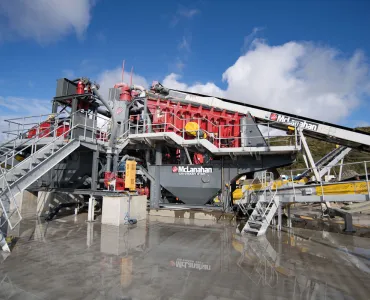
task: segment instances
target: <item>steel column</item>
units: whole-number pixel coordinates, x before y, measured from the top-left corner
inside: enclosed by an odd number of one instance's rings
[[[155,165],[155,173],[154,178],[155,176],[155,181],[151,183],[151,196],[150,198],[151,208],[159,208],[159,204],[161,196],[160,174],[160,167],[162,164],[162,150],[161,146],[157,146],[156,148]]]
[[[88,220],[86,221],[90,222],[93,222],[94,220],[94,202],[95,198],[91,195],[89,199],[88,210]]]
[[[317,169],[314,161],[309,148],[306,140],[302,130],[299,130],[299,134],[301,139],[302,145],[303,143],[304,150],[310,163],[312,169],[316,178],[316,181],[320,181],[322,187],[322,184],[321,177]],[[329,202],[325,202],[326,207],[331,207],[330,203]],[[322,209],[324,212],[324,207],[322,204]],[[324,199],[324,192],[322,196]]]
[[[288,228],[292,228],[291,212],[291,206],[289,203],[287,206],[287,215],[288,213],[287,226]]]
[[[91,189],[94,193],[97,189],[98,179],[98,174],[99,156],[99,151],[97,150],[95,151],[93,151],[92,171],[92,174],[91,178],[92,180],[91,185]]]
[[[91,179],[91,190],[93,194],[97,189],[98,179],[98,169],[99,151],[97,150],[93,152],[92,173]],[[88,210],[88,222],[93,222],[94,220],[94,202],[95,198],[91,195],[89,199]]]
[[[282,205],[279,201],[278,208],[278,225],[277,227],[278,231],[281,231],[282,225]]]

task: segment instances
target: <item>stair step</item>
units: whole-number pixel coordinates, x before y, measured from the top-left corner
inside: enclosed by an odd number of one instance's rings
[[[17,178],[24,176],[24,175],[17,173],[19,174],[15,174],[12,176],[19,177]]]
[[[259,231],[259,229],[250,228],[248,229],[243,230],[246,232],[251,231],[249,232],[254,232],[258,233]]]
[[[248,219],[248,223],[256,224],[259,225],[263,225],[263,222],[254,220],[249,221]]]

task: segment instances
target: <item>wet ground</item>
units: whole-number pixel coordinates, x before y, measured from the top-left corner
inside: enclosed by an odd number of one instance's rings
[[[9,256],[0,253],[0,299],[164,299],[203,299],[208,300],[223,299],[370,299],[370,239],[297,228],[290,232],[269,230],[266,236],[258,238],[252,235],[240,236],[230,224],[191,219],[187,220],[153,216],[131,228],[124,226],[118,228],[100,224],[99,220],[93,224],[85,222],[86,214],[58,219],[47,224],[36,221],[24,221],[20,228],[20,238]]]

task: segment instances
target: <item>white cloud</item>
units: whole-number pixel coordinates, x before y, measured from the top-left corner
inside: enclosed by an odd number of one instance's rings
[[[188,52],[192,51],[191,50],[191,36],[183,36],[181,41],[178,46],[179,50],[184,50]]]
[[[181,72],[185,67],[185,65],[182,60],[178,59],[175,65],[177,70],[179,70]]]
[[[188,9],[184,7],[181,7],[180,9],[179,7],[178,14],[187,18],[191,18],[200,13],[200,10],[196,9]]]
[[[362,95],[369,94],[368,86],[370,81],[368,74],[369,67],[365,60],[364,55],[358,51],[348,58],[342,58],[335,49],[322,47],[309,43],[290,42],[279,46],[270,46],[258,40],[254,40],[250,49],[222,74],[222,78],[227,84],[227,88],[223,90],[210,81],[205,84],[197,83],[188,85],[180,81],[180,76],[173,73],[165,77],[163,85],[171,88],[196,92],[222,97],[283,111],[332,122],[339,122],[345,120],[360,103]]]
[[[64,69],[66,70],[62,70],[62,73],[65,78],[74,79],[76,76],[74,71],[70,69]]]
[[[187,8],[183,6],[179,6],[179,7],[177,11],[173,16],[170,24],[172,27],[176,26],[180,21],[182,19],[191,19],[195,16],[199,14],[200,14],[200,10],[195,8],[191,9]]]
[[[98,76],[96,81],[100,84],[100,92],[102,96],[106,99],[108,98],[109,90],[109,88],[115,87],[113,86],[117,83],[123,82],[122,81],[122,68],[120,67],[115,68],[117,69],[107,70],[103,72],[99,75]],[[147,80],[143,77],[134,73],[132,77],[132,83],[134,84],[143,86],[144,88],[148,88],[148,84]],[[129,85],[130,79],[130,72],[125,71],[124,74],[124,82],[128,83]]]
[[[80,40],[83,36],[90,22],[91,16],[90,11],[95,1],[91,0],[34,0],[30,1],[14,0],[10,1],[0,1],[0,15],[4,15],[7,20],[7,26],[3,26],[0,30],[0,35],[3,38],[13,38],[14,35],[24,38],[36,39],[39,43],[45,43],[54,41],[67,34],[74,31]]]
[[[258,27],[254,27],[251,33],[244,38],[244,42],[242,50],[242,52],[246,52],[251,45],[251,43],[255,40],[258,33],[259,32],[260,32],[265,28]]]

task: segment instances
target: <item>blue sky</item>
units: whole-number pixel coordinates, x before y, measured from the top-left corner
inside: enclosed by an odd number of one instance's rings
[[[100,81],[105,90],[120,79],[119,70],[122,60],[126,59],[126,71],[134,65],[135,81],[141,84],[149,84],[154,80],[159,80],[169,86],[218,95],[304,115],[349,126],[369,125],[370,97],[369,61],[370,43],[367,32],[370,27],[370,1],[253,1],[219,0],[177,1],[62,0],[35,0],[31,3],[15,0],[0,3],[0,121],[7,117],[50,111],[49,101],[54,96],[56,80],[61,77],[87,76]]]

